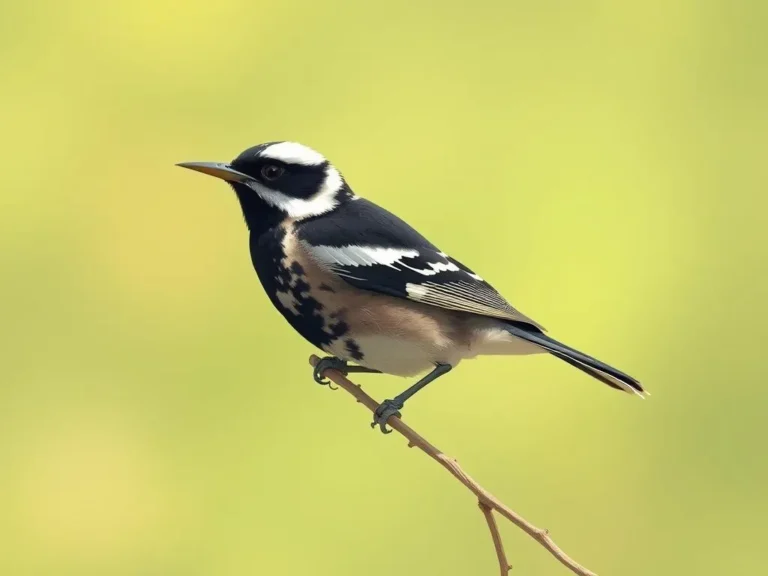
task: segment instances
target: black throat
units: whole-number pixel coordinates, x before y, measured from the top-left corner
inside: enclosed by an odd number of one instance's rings
[[[286,218],[286,214],[263,201],[253,190],[243,184],[235,183],[230,183],[236,194],[241,208],[246,225],[253,235],[257,236],[279,225]]]
[[[291,227],[297,230],[317,222],[325,216],[333,218],[329,213],[303,218],[290,224],[288,215],[262,201],[255,192],[248,188],[238,190],[242,185],[234,184],[250,233],[249,244],[252,264],[266,293],[275,307],[293,327],[308,341],[314,345],[322,347],[343,336],[348,330],[347,324],[338,319],[327,322],[320,312],[323,305],[310,294],[310,285],[300,264],[288,260],[284,248],[285,237]],[[350,199],[354,195],[346,185],[335,194],[339,205],[336,210],[351,204]],[[288,295],[295,301],[296,310],[290,310],[280,301],[279,294]]]

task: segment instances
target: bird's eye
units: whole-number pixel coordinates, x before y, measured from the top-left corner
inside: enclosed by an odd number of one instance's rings
[[[279,178],[283,174],[284,170],[281,166],[273,165],[265,165],[261,170],[261,175],[267,180],[273,181]]]

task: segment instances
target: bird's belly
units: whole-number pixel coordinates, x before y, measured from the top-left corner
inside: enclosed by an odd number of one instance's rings
[[[427,341],[419,341],[382,334],[352,335],[343,341],[337,341],[327,347],[327,351],[337,357],[389,374],[401,376],[411,376],[432,370],[436,363],[446,363],[456,366],[463,356],[459,350],[452,347],[438,347]],[[350,349],[350,340],[359,359],[351,358]]]

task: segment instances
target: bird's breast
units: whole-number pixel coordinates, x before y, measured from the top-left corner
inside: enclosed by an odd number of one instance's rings
[[[315,266],[297,248],[291,225],[282,225],[256,236],[251,236],[250,248],[253,265],[265,291],[274,306],[297,332],[315,346],[322,348],[342,337],[348,332],[348,328],[331,307],[324,294],[329,288],[317,275],[312,276]]]
[[[342,359],[391,374],[407,376],[430,370],[437,362],[456,364],[466,355],[468,343],[462,336],[456,313],[354,287],[313,260],[297,240],[291,226],[287,226],[251,241],[251,253],[254,266],[265,290],[273,304],[294,329],[313,345]]]

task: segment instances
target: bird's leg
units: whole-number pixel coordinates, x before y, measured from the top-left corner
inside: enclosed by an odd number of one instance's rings
[[[345,375],[352,373],[380,373],[380,371],[360,366],[349,366],[347,362],[336,357],[330,356],[321,358],[315,366],[313,373],[314,380],[321,385],[329,385],[329,380],[323,378],[324,371],[328,369],[333,369],[338,371]]]
[[[442,364],[438,363],[433,370],[413,385],[394,398],[385,400],[378,407],[374,414],[374,420],[371,425],[372,428],[379,424],[382,432],[386,434],[391,433],[392,430],[387,428],[386,424],[390,416],[395,416],[399,418],[401,415],[399,411],[407,400],[428,384],[451,370],[452,366],[448,364]]]

